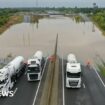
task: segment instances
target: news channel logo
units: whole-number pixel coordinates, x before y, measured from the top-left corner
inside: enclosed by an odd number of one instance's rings
[[[14,96],[14,92],[12,91],[0,91],[0,97],[13,97]]]

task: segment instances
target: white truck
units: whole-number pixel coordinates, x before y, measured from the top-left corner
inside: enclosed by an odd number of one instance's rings
[[[37,81],[41,79],[42,70],[43,58],[43,53],[40,51],[38,51],[34,54],[33,58],[29,59],[28,62],[27,73],[27,77],[28,81]]]
[[[1,69],[0,70],[0,91],[8,91],[13,88],[14,84],[19,76],[22,74],[25,69],[24,66],[25,68],[24,58],[21,56],[19,56],[17,57],[8,64]]]
[[[77,63],[76,56],[75,55],[71,53],[72,54],[69,54],[67,58],[67,62],[71,63],[69,64],[73,63]]]
[[[69,54],[67,58],[66,71],[66,87],[69,88],[80,88],[81,86],[81,67],[80,63],[78,63],[74,54]]]

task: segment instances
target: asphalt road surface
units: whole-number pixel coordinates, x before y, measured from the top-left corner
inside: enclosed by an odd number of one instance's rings
[[[36,93],[39,83],[39,81],[35,82],[28,82],[27,80],[26,71],[17,81],[17,82],[14,87],[13,89],[14,91],[14,96],[12,97],[3,97],[5,98],[1,97],[0,100],[0,105],[32,105],[35,97]],[[48,62],[45,62],[44,66],[45,65],[44,73],[47,69],[47,66],[46,66]]]
[[[69,89],[65,87],[65,74],[64,77],[64,100],[63,98],[64,102],[64,105],[105,105],[105,88],[101,82],[94,69],[92,68],[87,67],[82,65],[82,87],[79,89]],[[65,66],[66,62],[65,60],[61,60],[63,61],[63,65],[62,67],[63,69],[62,68],[64,75],[65,73]]]
[[[79,89],[69,89],[65,87],[65,68],[66,60],[62,59],[60,59],[60,70],[59,76],[60,74],[59,81],[59,101],[60,105],[105,105],[105,88],[99,78],[97,74],[93,68],[89,68],[82,65],[82,73],[83,71],[82,78],[82,87]],[[28,82],[26,77],[26,73],[18,80],[14,88],[15,93],[14,97],[12,97],[0,98],[0,105],[40,105],[38,104],[40,101],[40,97],[42,93],[42,85],[44,84],[47,72],[48,66],[48,62],[47,62],[44,73],[42,79],[41,86],[38,91],[39,82]],[[35,96],[37,96],[36,100],[37,99],[38,99],[36,103]],[[36,93],[37,91],[39,95],[36,95]],[[34,101],[35,99],[35,103]]]

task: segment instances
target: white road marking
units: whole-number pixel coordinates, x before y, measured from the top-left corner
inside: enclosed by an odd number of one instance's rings
[[[103,81],[95,68],[94,66],[93,68],[99,79],[104,87],[105,87],[105,85]]]
[[[26,66],[24,75],[28,74],[27,73],[27,66]]]
[[[39,82],[36,93],[35,94],[34,99],[32,105],[35,105],[36,100],[39,90],[41,83],[42,79],[45,69],[48,59],[48,58],[47,56],[46,60],[43,70],[40,82]]]
[[[24,75],[28,74],[27,73],[27,71],[25,71]]]
[[[13,95],[15,95],[18,89],[17,87],[14,91]]]
[[[63,91],[62,89],[63,93],[63,105],[65,105],[65,98],[64,85],[64,71],[63,62],[64,64],[63,59],[63,53],[62,55],[62,87]]]
[[[85,84],[83,82],[83,88],[86,88]]]

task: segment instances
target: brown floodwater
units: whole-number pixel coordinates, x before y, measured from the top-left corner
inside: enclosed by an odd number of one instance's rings
[[[38,50],[42,50],[45,56],[51,55],[54,51],[54,48],[56,36],[58,33],[59,38],[58,45],[58,53],[60,57],[64,56],[65,59],[69,53],[73,53],[76,54],[77,57],[80,62],[84,62],[84,63],[88,60],[95,61],[101,57],[101,58],[105,59],[105,38],[96,26],[94,26],[94,30],[95,30],[93,33],[93,26],[92,22],[78,23],[77,23],[72,19],[68,17],[58,16],[53,16],[49,18],[44,18],[38,21],[38,23],[23,23],[17,24],[12,26],[7,30],[0,36],[0,57],[5,57],[9,54],[12,54],[12,56],[23,55],[26,59],[30,57]]]

